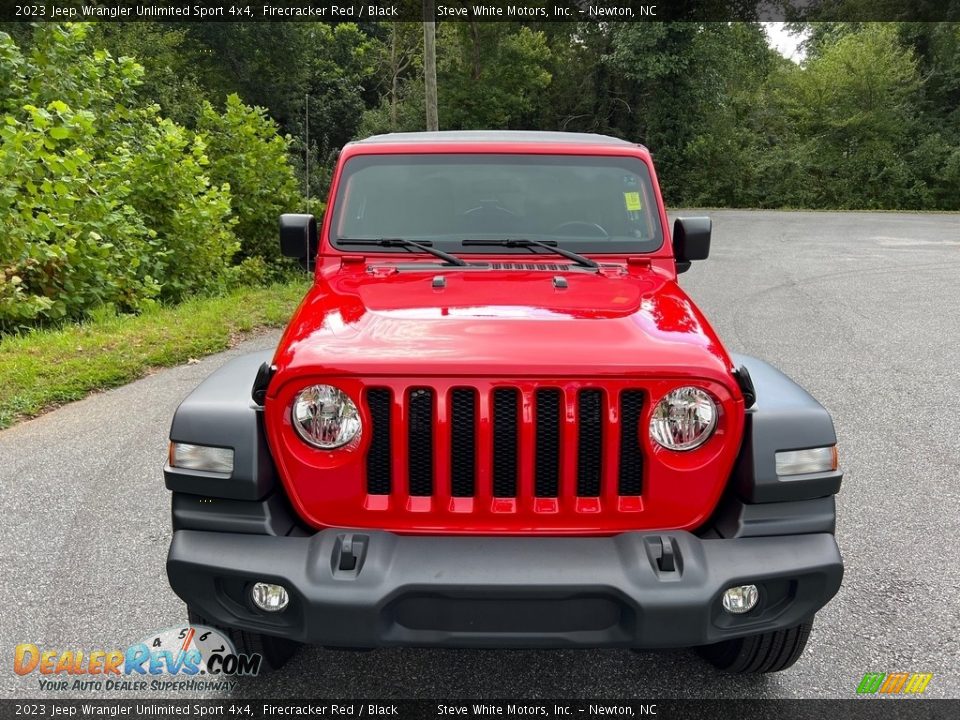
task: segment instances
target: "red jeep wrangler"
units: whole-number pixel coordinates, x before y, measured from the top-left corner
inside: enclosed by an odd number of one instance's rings
[[[678,218],[671,234],[651,158],[646,148],[619,139],[569,133],[445,132],[385,135],[349,144],[340,155],[321,229],[310,215],[284,215],[279,222],[282,250],[315,271],[315,280],[272,356],[256,353],[225,364],[182,402],[173,420],[165,486],[172,491],[173,539],[167,564],[170,586],[187,604],[192,622],[224,629],[241,651],[262,653],[265,667],[279,667],[300,642],[359,649],[388,646],[697,648],[710,662],[730,672],[777,672],[795,663],[805,645],[814,615],[839,590],[843,569],[835,538],[835,501],[841,483],[832,418],[807,392],[761,360],[729,354],[697,307],[677,284],[677,274],[709,254],[710,219]]]

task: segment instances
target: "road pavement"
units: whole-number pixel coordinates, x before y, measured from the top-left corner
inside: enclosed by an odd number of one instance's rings
[[[779,675],[741,678],[721,675],[686,650],[640,653],[625,651],[529,651],[392,649],[365,653],[304,648],[283,671],[242,682],[231,694],[252,697],[401,698],[415,697],[484,698],[851,697],[864,672],[933,672],[927,696],[960,698],[960,289],[960,215],[715,211],[712,255],[680,278],[731,350],[759,356],[778,366],[816,396],[834,414],[846,476],[838,502],[838,536],[847,571],[839,596],[819,614],[807,652],[793,669]],[[271,331],[200,362],[158,372],[125,387],[95,395],[0,433],[0,593],[7,598],[0,622],[0,698],[52,697],[38,688],[37,674],[22,678],[12,673],[13,646],[24,641],[62,650],[123,648],[156,630],[182,623],[185,609],[166,584],[164,560],[170,536],[168,496],[161,475],[170,417],[178,403],[196,384],[233,355],[274,346],[279,334]],[[92,697],[91,693],[54,693],[53,697]],[[141,693],[102,693],[142,700]]]

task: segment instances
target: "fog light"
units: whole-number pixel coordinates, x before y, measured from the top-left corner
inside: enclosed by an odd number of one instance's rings
[[[729,588],[723,593],[722,603],[725,610],[733,614],[742,614],[748,612],[756,606],[759,597],[758,588],[754,585],[743,585]]]
[[[266,612],[278,612],[284,610],[287,606],[289,602],[289,597],[287,591],[283,586],[274,584],[258,582],[253,587],[251,593],[252,600],[257,607]]]

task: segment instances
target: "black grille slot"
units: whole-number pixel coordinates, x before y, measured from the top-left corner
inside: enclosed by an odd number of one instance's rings
[[[603,395],[601,390],[581,390],[578,397],[579,407],[578,455],[577,486],[577,495],[581,497],[596,497],[600,496],[601,479],[602,428],[603,420]]]
[[[451,433],[451,496],[456,497],[472,497],[475,493],[475,470],[476,448],[475,427],[476,405],[476,391],[468,388],[456,388],[451,393],[451,411],[450,415]]]
[[[387,495],[391,492],[391,391],[386,388],[372,388],[367,391],[367,403],[372,422],[371,441],[366,460],[367,482],[367,493]]]
[[[410,391],[408,401],[408,468],[409,492],[411,496],[431,496],[433,492],[433,389],[419,388]]]
[[[618,490],[619,495],[642,495],[643,453],[640,438],[640,426],[643,403],[643,392],[638,390],[625,390],[620,396],[620,444]]]
[[[560,458],[560,428],[561,394],[558,389],[539,389],[536,393],[535,497],[557,497],[559,486]]]
[[[517,441],[518,419],[518,390],[511,388],[500,388],[493,391],[493,497],[515,497],[517,485]]]

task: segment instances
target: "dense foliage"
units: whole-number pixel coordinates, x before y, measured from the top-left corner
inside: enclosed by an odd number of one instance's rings
[[[188,24],[162,23],[8,26],[0,37],[0,330],[82,316],[98,304],[133,310],[236,282],[262,282],[278,274],[275,216],[286,210],[321,210],[336,152],[349,139],[379,132],[423,129],[422,31],[418,23],[346,23]],[[646,144],[653,150],[669,205],[960,210],[960,27],[955,23],[811,23],[794,27],[806,34],[806,59],[798,65],[770,49],[760,23],[459,23],[438,25],[439,116],[442,129],[499,128],[603,132]]]
[[[235,93],[227,98],[224,113],[219,113],[208,101],[203,104],[197,128],[204,140],[211,160],[206,172],[214,184],[230,186],[232,215],[236,220],[235,231],[240,241],[240,258],[274,258],[277,252],[277,219],[280,214],[298,208],[300,201],[297,180],[288,161],[288,142],[277,134],[277,127],[264,110],[244,105]]]
[[[139,95],[144,69],[133,60],[90,47],[87,27],[44,25],[34,30],[28,51],[21,50],[8,35],[0,33],[0,222],[0,331],[84,315],[97,306],[112,305],[122,310],[139,310],[159,300],[178,301],[193,294],[224,286],[234,275],[249,276],[249,264],[233,272],[230,265],[239,248],[241,257],[275,259],[274,244],[267,244],[267,214],[272,229],[280,210],[297,206],[298,196],[284,141],[272,121],[232,96],[223,115],[205,103],[195,131],[162,117],[159,107]]]
[[[529,28],[501,23],[466,23],[442,27],[437,42],[441,126],[446,129],[486,127],[567,130],[612,134],[646,144],[655,154],[667,201],[672,205],[821,208],[960,209],[960,26],[954,23],[818,23],[796,28],[810,33],[806,62],[797,65],[770,49],[760,23],[612,23],[607,25],[555,23]],[[392,80],[360,127],[362,133],[422,128],[422,95],[417,58],[407,61],[399,83],[392,81],[401,60],[420,51],[415,38],[401,33],[398,53],[395,30],[385,36],[378,73]]]

